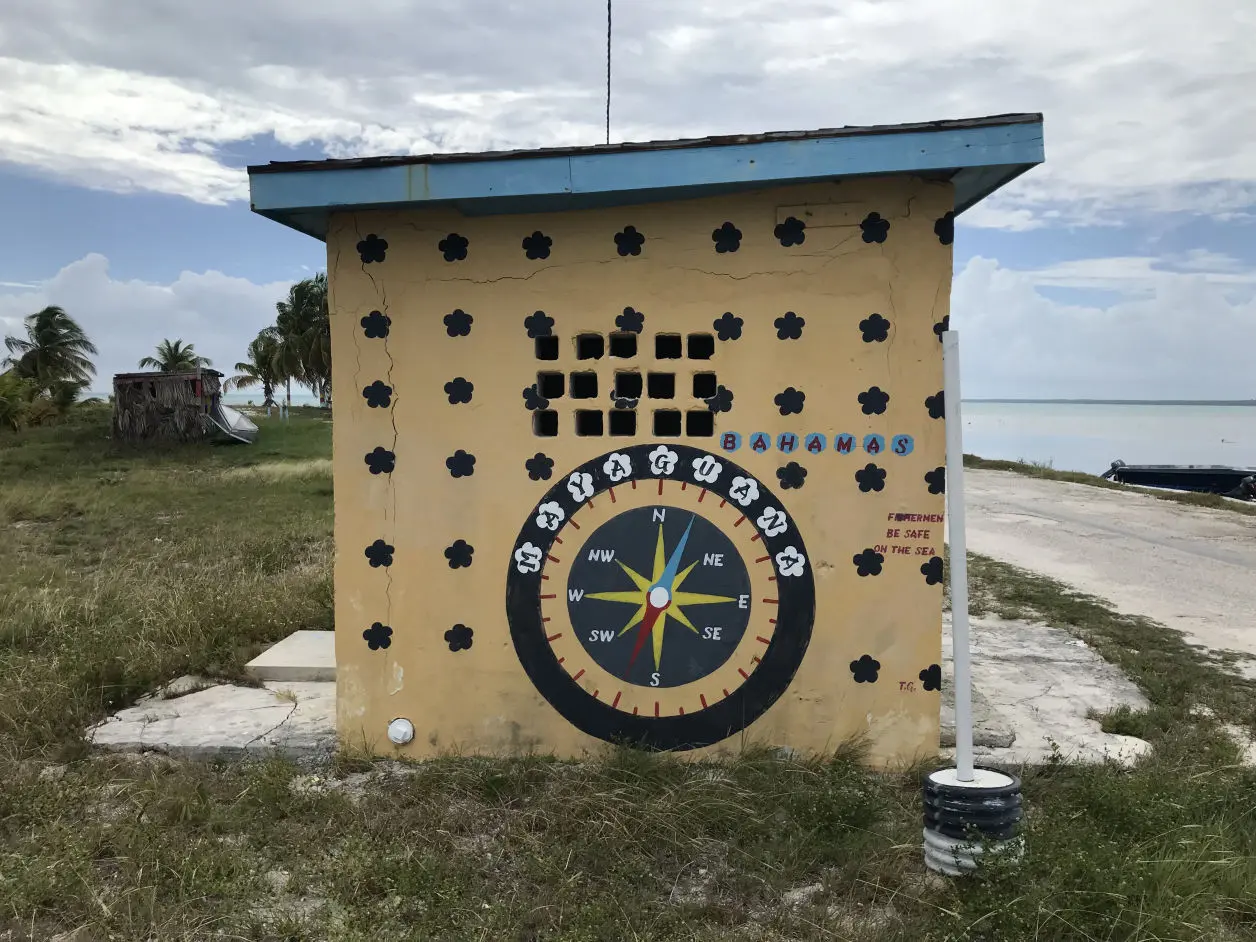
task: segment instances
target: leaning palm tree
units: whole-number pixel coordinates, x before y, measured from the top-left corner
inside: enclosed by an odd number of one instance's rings
[[[163,339],[156,347],[156,357],[145,357],[139,361],[139,368],[156,370],[162,372],[187,372],[212,365],[210,360],[197,354],[192,344],[185,344],[179,339],[173,340]]]
[[[273,361],[276,372],[285,382],[287,401],[291,405],[291,385],[293,380],[309,386],[317,393],[324,393],[330,380],[330,352],[326,273],[319,274],[291,285],[288,298],[276,303],[277,317],[275,328],[277,340]]]
[[[226,380],[223,387],[224,391],[245,389],[260,385],[264,395],[263,406],[268,408],[277,405],[272,397],[280,379],[275,369],[275,352],[279,341],[274,328],[266,328],[248,345],[248,360],[236,363],[234,367],[236,374]]]
[[[89,357],[99,352],[77,322],[58,306],[49,306],[25,318],[26,337],[7,336],[4,343],[10,355],[2,362],[4,366],[12,368],[16,377],[29,381],[42,393],[61,383],[75,384],[81,389],[88,385],[96,371]]]

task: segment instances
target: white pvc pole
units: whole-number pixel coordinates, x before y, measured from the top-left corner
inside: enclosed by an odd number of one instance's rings
[[[974,779],[967,564],[966,550],[959,343],[958,332],[948,329],[942,335],[944,366],[944,398],[946,453],[946,495],[949,547],[954,676],[956,763],[958,781],[968,782]]]

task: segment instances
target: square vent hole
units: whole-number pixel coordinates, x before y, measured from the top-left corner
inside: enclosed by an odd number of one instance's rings
[[[559,340],[557,336],[552,336],[535,337],[535,355],[537,360],[546,360],[550,361],[559,359]]]
[[[682,339],[680,335],[666,334],[660,334],[655,336],[655,359],[678,359],[682,357]]]
[[[552,399],[561,398],[564,394],[564,374],[560,372],[542,372],[537,374],[537,388],[540,395],[546,399]]]
[[[637,415],[634,410],[623,410],[617,409],[609,412],[609,435],[614,436],[632,436],[636,434],[636,423]]]
[[[686,412],[685,423],[686,436],[709,437],[714,435],[714,415],[710,410],[696,411]]]
[[[677,410],[656,410],[653,415],[653,429],[654,435],[675,437],[681,435],[681,412]]]
[[[535,435],[543,437],[553,437],[558,435],[558,415],[556,411],[550,410],[538,410],[533,413],[533,431]]]
[[[716,374],[712,373],[698,373],[693,375],[693,394],[694,398],[705,400],[714,396],[717,390]]]
[[[598,394],[597,374],[593,372],[571,372],[570,377],[570,396],[575,399],[589,399],[596,398]]]
[[[575,337],[577,359],[599,359],[603,357],[605,350],[604,338],[598,334],[580,334]]]
[[[577,436],[602,436],[604,432],[604,419],[602,411],[584,410],[576,410],[575,415],[575,432]]]
[[[715,350],[715,342],[713,334],[689,334],[688,339],[688,355],[689,359],[707,360],[712,358]]]
[[[637,349],[638,339],[636,333],[618,332],[610,334],[609,341],[609,356],[616,358],[631,358],[637,356]]]
[[[614,393],[616,398],[638,399],[642,396],[643,386],[642,374],[634,372],[617,372],[614,376]]]
[[[668,399],[675,398],[675,374],[669,373],[648,373],[647,387],[649,398]]]

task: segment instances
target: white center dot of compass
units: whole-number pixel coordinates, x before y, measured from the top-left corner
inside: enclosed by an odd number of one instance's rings
[[[659,586],[654,586],[649,593],[649,602],[652,607],[657,608],[662,608],[668,604],[670,600],[670,593],[665,587]]]

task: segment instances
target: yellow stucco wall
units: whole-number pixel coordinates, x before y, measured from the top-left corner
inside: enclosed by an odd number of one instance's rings
[[[943,388],[941,346],[935,327],[947,315],[953,257],[934,226],[953,207],[950,185],[893,177],[765,190],[749,194],[603,210],[516,216],[465,217],[451,209],[337,215],[327,238],[333,324],[338,727],[344,745],[418,757],[450,751],[496,754],[524,750],[576,755],[600,743],[571,725],[540,695],[519,663],[505,613],[506,580],[521,531],[546,493],[579,465],[622,446],[652,442],[651,413],[657,405],[703,409],[690,395],[691,373],[712,371],[733,396],[732,409],[715,415],[715,438],[659,439],[724,455],[770,488],[798,525],[816,589],[811,642],[786,692],[758,720],[714,749],[758,742],[823,752],[854,736],[866,736],[874,763],[904,760],[937,750],[939,701],[928,668],[939,663],[942,585],[921,568],[943,550],[941,474],[945,427],[926,402]],[[600,388],[590,407],[608,411],[615,370],[676,372],[676,403],[639,400],[636,437],[577,437],[570,396],[551,400],[560,424],[557,437],[537,438],[522,394],[542,370],[596,370]],[[727,311],[743,320],[739,339],[716,340],[712,360],[654,360],[655,333],[716,333],[713,323]],[[585,332],[608,336],[626,306],[645,315],[637,357],[577,361],[574,337]],[[552,318],[561,358],[538,362],[524,320],[539,309]],[[781,453],[777,436],[823,433],[825,451]],[[408,717],[416,726],[415,742],[396,751],[384,734],[394,717]],[[712,232],[729,220],[743,233],[736,252],[716,252]],[[805,242],[785,246],[773,230],[791,215],[806,222]],[[629,224],[646,237],[640,255],[619,255],[614,238]],[[537,229],[553,240],[547,259],[528,259],[520,241]],[[790,387],[806,392],[802,413],[782,416],[774,397]],[[883,414],[865,414],[858,396],[875,385],[890,395]],[[777,319],[792,310],[806,322],[798,339],[778,339]],[[554,460],[552,478],[532,481],[524,462],[539,452]],[[883,546],[881,573],[860,576],[854,556]],[[466,258],[447,262],[439,245],[452,232],[468,239]],[[460,539],[475,549],[470,566],[451,569],[445,551]],[[396,455],[392,472],[372,474],[365,456],[379,447]],[[364,550],[379,539],[394,547],[391,565],[371,566]],[[461,450],[476,457],[472,475],[452,477],[446,460]],[[473,385],[470,402],[450,403],[444,386],[460,376]],[[784,488],[777,472],[792,461],[807,471],[802,487]],[[451,337],[444,319],[456,309],[472,316],[470,333]],[[387,406],[371,407],[362,391],[378,380],[392,388]],[[364,262],[359,249],[372,233],[388,243],[382,259]],[[472,628],[472,645],[452,651],[446,635],[456,624]],[[890,223],[883,243],[864,238],[869,213]],[[363,635],[376,621],[393,629],[384,646],[370,646]],[[374,310],[391,319],[386,338],[362,325]],[[884,436],[885,451],[870,455],[859,447],[867,435]],[[772,435],[772,448],[755,454],[749,440],[758,431]],[[838,433],[855,436],[854,453],[835,452]],[[892,454],[896,435],[913,437],[911,454]],[[886,473],[880,491],[875,476],[855,476],[871,462]],[[720,450],[729,430],[743,437],[737,452]],[[674,691],[664,695],[664,713],[688,701]],[[885,340],[878,337],[876,313],[890,322]],[[733,516],[718,525],[739,537]],[[557,582],[567,564],[551,564]]]

